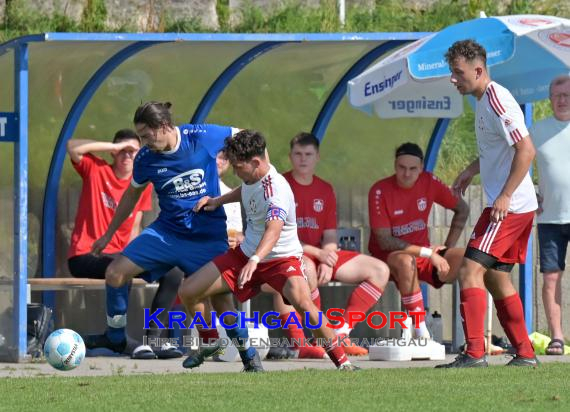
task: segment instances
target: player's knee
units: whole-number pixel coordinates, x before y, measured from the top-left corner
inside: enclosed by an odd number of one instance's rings
[[[391,268],[393,268],[392,274],[398,281],[406,279],[413,277],[415,270],[415,258],[407,254],[399,253],[397,254],[393,254],[388,257],[388,263]]]
[[[191,305],[199,303],[201,301],[200,296],[196,293],[196,289],[192,287],[191,282],[187,281],[190,279],[185,279],[187,280],[183,281],[178,290],[178,294],[182,301],[187,305]]]
[[[296,310],[300,313],[309,312],[316,308],[310,298],[306,297],[301,297],[303,298],[298,298],[294,306]]]
[[[117,266],[112,263],[106,268],[105,276],[106,282],[109,286],[117,288],[122,286],[126,283],[124,274],[119,270],[118,270]]]
[[[369,279],[370,282],[378,285],[379,286],[383,286],[387,283],[389,279],[390,271],[388,265],[382,261],[375,258],[371,267],[372,268],[371,275],[371,279]]]

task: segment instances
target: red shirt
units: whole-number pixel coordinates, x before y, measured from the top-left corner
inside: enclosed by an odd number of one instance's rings
[[[121,198],[123,194],[130,184],[132,178],[118,179],[114,173],[111,166],[104,160],[91,154],[85,154],[79,163],[71,163],[82,178],[83,182],[74,228],[71,238],[70,247],[68,253],[68,258],[89,253],[94,242],[106,232]],[[151,210],[152,206],[151,198],[152,188],[150,184],[144,191],[131,214],[123,223],[115,233],[113,237],[103,252],[109,254],[121,252],[129,242],[135,218],[137,212]]]
[[[428,227],[428,222],[430,211],[434,202],[448,209],[453,209],[457,204],[458,200],[447,186],[431,173],[427,172],[422,172],[413,187],[408,189],[398,186],[395,174],[377,182],[369,190],[369,213],[371,233],[369,243],[369,251],[375,257],[385,260],[390,252],[382,250],[371,230],[382,228],[390,228],[393,237],[399,238],[411,244],[425,247],[430,245]]]
[[[337,219],[336,198],[332,185],[316,176],[313,176],[313,180],[311,184],[307,185],[302,185],[293,178],[291,170],[283,175],[290,185],[294,195],[296,206],[297,229],[299,238],[302,243],[321,248],[322,237],[324,230],[337,228]]]

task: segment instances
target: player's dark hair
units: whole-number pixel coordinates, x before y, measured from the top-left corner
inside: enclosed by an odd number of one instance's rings
[[[112,142],[116,143],[128,140],[137,140],[140,145],[141,141],[140,138],[136,133],[136,132],[131,129],[122,129],[118,131],[117,131],[114,136]]]
[[[232,163],[240,161],[250,161],[253,157],[257,156],[265,158],[266,142],[265,138],[261,133],[254,130],[245,129],[231,136],[226,138],[223,149],[222,149],[230,161]]]
[[[293,149],[294,145],[307,146],[311,145],[315,147],[317,151],[319,150],[320,142],[314,134],[306,132],[299,132],[290,142],[290,149]]]
[[[445,58],[448,64],[452,64],[454,61],[460,57],[463,57],[466,61],[471,62],[475,60],[480,60],[486,66],[486,52],[485,48],[478,43],[471,39],[466,40],[457,41],[450,47],[445,55]]]
[[[135,113],[133,120],[134,124],[144,124],[153,129],[157,129],[163,125],[172,126],[171,114],[170,109],[172,105],[170,102],[161,103],[159,102],[152,101],[143,104],[138,107]]]
[[[424,157],[422,149],[416,144],[410,142],[406,142],[398,147],[395,152],[395,156],[396,158],[403,155],[410,155],[418,157],[422,162],[424,158]]]

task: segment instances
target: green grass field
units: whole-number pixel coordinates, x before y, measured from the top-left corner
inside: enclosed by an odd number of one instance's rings
[[[289,410],[332,411],[336,410],[349,411],[403,410],[414,411],[470,410],[485,411],[566,411],[570,410],[570,384],[568,380],[568,364],[549,363],[536,370],[496,366],[485,369],[459,370],[437,370],[429,368],[389,369],[371,369],[353,373],[343,373],[335,371],[309,370],[248,375],[235,373],[211,374],[192,373],[133,376],[122,375],[120,371],[114,376],[65,378],[49,377],[0,379],[0,410],[13,411],[25,410],[48,411],[74,410],[78,411],[95,410],[121,411],[125,410],[198,411],[204,410],[259,411]]]

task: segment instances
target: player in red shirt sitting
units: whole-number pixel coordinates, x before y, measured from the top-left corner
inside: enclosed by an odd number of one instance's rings
[[[372,255],[387,262],[390,268],[391,277],[396,283],[407,311],[424,311],[424,307],[419,280],[426,282],[436,288],[455,280],[464,254],[464,249],[454,247],[463,229],[469,213],[469,207],[462,199],[455,196],[450,189],[434,175],[423,170],[423,153],[420,147],[413,143],[404,143],[395,150],[395,174],[373,184],[369,192],[369,213],[371,233],[369,243],[369,250]],[[428,227],[429,215],[434,202],[454,212],[447,238],[443,246],[430,246]],[[424,317],[420,317],[419,322],[414,325],[416,337],[430,337]]]
[[[291,187],[295,197],[298,234],[303,246],[304,262],[311,292],[311,296],[319,310],[321,306],[318,286],[333,281],[357,285],[348,300],[344,316],[348,322],[348,313],[357,311],[366,312],[374,306],[381,296],[388,280],[389,272],[387,265],[379,260],[354,251],[340,250],[337,245],[337,219],[336,198],[332,185],[316,176],[315,171],[319,158],[319,141],[313,134],[301,132],[290,141],[290,158],[292,170],[284,174]],[[367,349],[353,344],[347,338],[352,330],[346,324],[336,332],[348,355],[360,356],[368,354]],[[323,358],[325,354],[321,347],[302,346],[298,348],[300,358]],[[291,306],[286,306],[280,296],[274,294],[275,309],[279,312],[283,325],[293,310]],[[304,338],[303,330],[291,323],[286,331],[289,338]]]
[[[92,244],[105,233],[114,215],[115,211],[124,192],[130,186],[134,159],[140,148],[140,139],[133,130],[123,129],[116,133],[112,142],[108,142],[80,139],[72,139],[68,141],[67,150],[73,166],[81,177],[83,182],[78,208],[68,254],[68,266],[72,277],[105,279],[106,268],[140,232],[143,213],[152,209],[152,186],[146,189],[130,215],[115,233],[101,255],[91,253]],[[174,270],[160,280],[160,285],[152,303],[151,312],[159,308],[170,308],[177,294],[178,287],[182,279],[182,272]],[[134,358],[144,359],[181,357],[182,353],[175,346],[168,346],[155,352],[147,345],[136,347],[132,354]],[[161,332],[153,323],[147,333],[148,337],[159,337]],[[109,152],[113,159],[112,165],[93,153]],[[121,353],[125,348],[117,346],[111,349]]]

